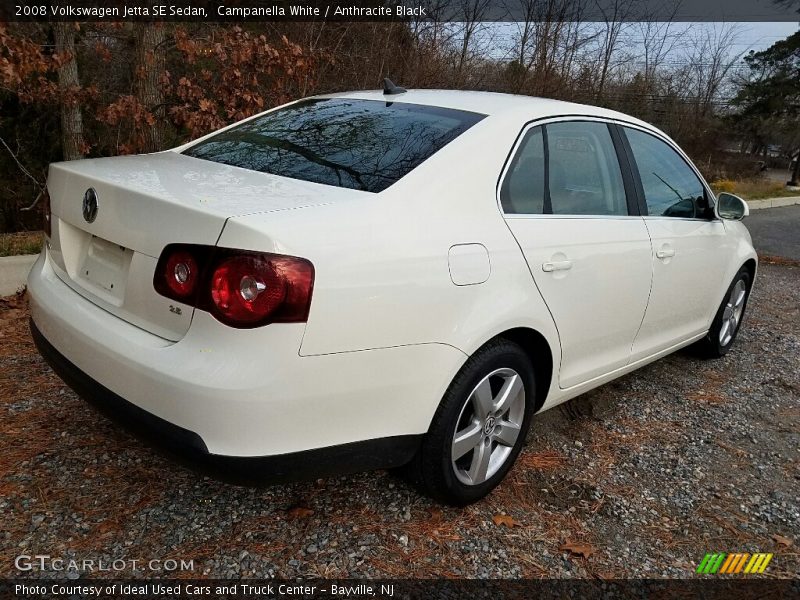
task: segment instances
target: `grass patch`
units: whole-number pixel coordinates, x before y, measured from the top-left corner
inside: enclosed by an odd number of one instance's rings
[[[711,187],[715,194],[722,192],[726,192],[734,194],[741,197],[746,200],[752,200],[783,197],[800,196],[800,191],[787,188],[783,183],[778,182],[764,178],[753,178],[749,179],[733,180],[728,179],[718,180],[711,183]]]
[[[0,257],[13,256],[31,254],[38,254],[41,250],[43,239],[43,233],[39,231],[25,232],[0,234]]]

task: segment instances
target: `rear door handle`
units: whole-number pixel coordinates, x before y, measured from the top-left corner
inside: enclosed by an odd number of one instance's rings
[[[675,256],[675,250],[670,248],[667,248],[656,251],[656,257],[660,259],[670,258]]]
[[[568,270],[572,268],[572,261],[567,260],[560,261],[546,262],[542,264],[542,270],[545,272],[550,272],[562,270]]]

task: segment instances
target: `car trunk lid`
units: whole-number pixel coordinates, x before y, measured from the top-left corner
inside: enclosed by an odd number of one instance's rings
[[[52,216],[52,233],[49,250],[54,267],[60,278],[82,296],[128,322],[157,335],[175,341],[185,334],[191,322],[193,309],[157,294],[152,285],[158,257],[166,244],[183,243],[215,245],[228,218],[254,213],[289,209],[325,203],[322,186],[188,157],[170,151],[156,154],[64,162],[51,165],[48,180]],[[91,188],[95,201],[90,197],[87,208],[96,210],[84,211],[84,197]]]

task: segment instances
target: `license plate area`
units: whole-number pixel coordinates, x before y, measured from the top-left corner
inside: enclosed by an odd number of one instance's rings
[[[125,289],[130,265],[133,255],[133,251],[93,235],[77,273],[81,284],[85,287],[112,304],[121,305],[125,297]]]

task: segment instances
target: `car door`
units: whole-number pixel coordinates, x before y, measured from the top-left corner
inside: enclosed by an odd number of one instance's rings
[[[727,285],[723,280],[732,251],[723,222],[714,216],[712,197],[702,179],[686,157],[664,139],[644,130],[628,126],[620,128],[629,152],[640,202],[640,209],[652,240],[653,285],[645,316],[633,346],[631,360],[637,360],[673,346],[707,330]]]
[[[562,119],[529,126],[522,134],[509,162],[500,187],[500,198],[506,222],[520,245],[536,284],[556,323],[561,345],[559,383],[562,388],[573,387],[628,364],[632,344],[645,312],[651,281],[651,247],[648,232],[638,212],[632,180],[618,132],[607,123],[596,120],[566,120]]]

